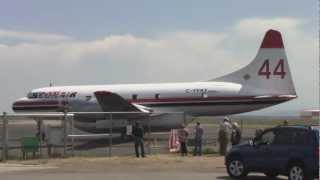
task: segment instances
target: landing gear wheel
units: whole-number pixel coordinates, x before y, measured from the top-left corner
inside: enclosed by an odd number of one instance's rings
[[[227,163],[227,171],[230,177],[237,178],[241,178],[247,176],[248,172],[247,171],[244,163],[241,158],[236,158],[229,160]]]

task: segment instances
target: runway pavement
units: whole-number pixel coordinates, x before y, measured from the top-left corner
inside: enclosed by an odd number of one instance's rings
[[[211,180],[232,180],[224,173],[195,173],[181,172],[159,173],[155,172],[149,173],[150,172],[140,173],[99,173],[82,173],[76,172],[74,173],[65,173],[43,174],[34,173],[26,174],[22,175],[22,174],[1,175],[1,180],[21,180],[19,179],[28,180],[68,180],[72,179],[83,180],[89,180],[87,179],[96,180],[154,180]],[[267,180],[269,179],[261,175],[254,175],[247,178],[247,180]],[[276,178],[279,180],[283,180],[286,178]]]
[[[129,180],[185,180],[221,180],[232,180],[228,176],[225,169],[223,157],[217,156],[211,156],[195,157],[191,156],[185,157],[181,157],[177,155],[156,155],[154,156],[149,156],[146,158],[138,159],[133,156],[105,158],[75,158],[59,159],[44,161],[35,161],[37,160],[12,162],[5,164],[0,164],[0,179],[5,180],[71,180],[69,179],[85,180],[89,179],[94,180]],[[269,180],[261,174],[249,174],[248,180]],[[276,180],[286,180],[285,176],[280,178]]]

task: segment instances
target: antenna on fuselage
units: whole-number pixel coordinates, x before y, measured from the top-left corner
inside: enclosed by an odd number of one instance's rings
[[[53,82],[50,82],[49,85],[49,87],[52,87],[53,86]]]

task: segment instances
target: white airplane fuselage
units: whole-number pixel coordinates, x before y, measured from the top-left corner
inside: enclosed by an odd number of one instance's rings
[[[262,94],[245,94],[241,93],[242,85],[237,83],[215,82],[192,82],[190,83],[170,83],[148,84],[131,84],[84,86],[71,86],[51,87],[36,89],[29,93],[28,97],[20,99],[23,103],[14,110],[19,111],[57,111],[61,111],[66,102],[70,107],[69,111],[78,112],[103,112],[93,93],[102,90],[118,94],[129,102],[152,108],[154,113],[177,112],[184,112],[189,115],[196,116],[209,116],[226,115],[246,112],[259,109],[283,102],[288,98],[271,97],[263,98],[256,98]]]

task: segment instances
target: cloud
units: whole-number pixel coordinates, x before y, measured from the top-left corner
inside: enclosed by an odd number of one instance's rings
[[[243,36],[248,37],[256,37],[256,35],[259,35],[267,29],[277,29],[281,30],[281,32],[286,34],[288,32],[299,29],[302,24],[303,24],[304,20],[302,19],[298,19],[289,17],[273,18],[272,19],[262,18],[256,17],[258,18],[254,18],[244,19],[236,23],[233,28],[235,32],[241,33]]]
[[[67,36],[58,34],[47,33],[29,32],[13,31],[2,29],[0,29],[0,40],[4,41],[5,40],[9,40],[19,42],[31,42],[42,43],[47,42],[45,43],[59,42],[69,40],[71,40],[71,38]]]
[[[286,18],[250,18],[240,20],[223,32],[208,32],[188,31],[184,30],[159,34],[151,37],[136,36],[131,34],[117,35],[112,35],[92,40],[78,40],[68,36],[46,33],[20,32],[4,30],[0,30],[0,61],[2,65],[0,69],[5,72],[5,67],[11,65],[19,66],[23,63],[24,67],[20,72],[32,79],[33,86],[41,87],[35,83],[38,81],[42,83],[46,80],[53,79],[63,84],[91,83],[122,82],[154,82],[177,81],[193,81],[211,79],[235,70],[249,63],[254,57],[260,44],[264,34],[270,28],[276,29],[282,32],[290,64],[300,99],[297,103],[291,103],[290,107],[313,106],[317,104],[317,97],[318,83],[309,83],[318,81],[318,73],[314,67],[318,67],[316,55],[318,51],[316,47],[317,42],[315,36],[304,29],[305,20],[285,17]],[[310,81],[300,79],[310,72],[314,75],[308,77]],[[14,44],[7,43],[11,38],[16,40]],[[29,86],[30,82],[20,84],[20,86]]]

